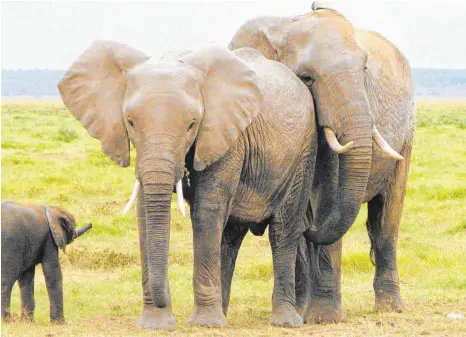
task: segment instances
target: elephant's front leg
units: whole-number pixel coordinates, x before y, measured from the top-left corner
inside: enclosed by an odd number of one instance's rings
[[[390,310],[400,312],[404,310],[405,306],[401,296],[397,263],[397,242],[400,223],[402,214],[411,155],[412,144],[406,143],[401,154],[405,159],[397,162],[395,170],[389,178],[385,189],[368,203],[368,212],[367,227],[371,243],[371,251],[375,256],[375,261],[376,273],[373,284],[375,293],[375,309],[379,311]]]
[[[303,321],[302,317],[297,313],[295,305],[296,304],[295,285],[295,269],[299,236],[301,235],[295,226],[280,216],[279,219],[275,218],[273,222],[269,227],[269,237],[272,249],[273,264],[274,272],[274,284],[272,310],[271,324],[276,326],[295,327],[302,325]]]
[[[205,326],[225,326],[227,323],[222,307],[221,276],[221,244],[223,227],[226,222],[228,211],[227,201],[221,202],[221,196],[217,194],[215,202],[212,197],[210,200],[199,200],[195,202],[191,211],[191,215],[193,226],[194,250],[194,277],[193,282],[195,302],[195,312],[190,320],[190,324]]]
[[[244,238],[248,231],[247,227],[243,227],[237,223],[231,222],[233,223],[228,222],[223,232],[221,248],[222,260],[221,270],[222,274],[222,302],[224,315],[227,315],[230,298],[231,284],[235,266],[235,264],[239,249]]]
[[[143,193],[143,187],[141,186],[138,198],[137,212],[138,220],[139,244],[141,261],[142,275],[143,301],[143,307],[141,315],[136,324],[138,328],[153,329],[171,329],[175,327],[175,319],[172,312],[172,306],[170,293],[170,289],[168,289],[168,305],[164,308],[158,308],[153,305],[152,299],[150,294],[148,269],[147,248],[146,234],[145,205]]]
[[[333,244],[328,246],[321,246],[319,256],[317,256],[321,276],[317,276],[315,270],[311,270],[311,286],[312,290],[310,300],[304,319],[306,323],[333,323],[340,322],[344,317],[344,312],[341,306],[341,263],[342,239]],[[312,255],[316,254],[312,245],[309,245],[309,252],[310,258],[316,258]]]
[[[49,240],[46,244],[44,252],[44,257],[42,261],[42,267],[45,279],[50,302],[50,318],[52,323],[64,323],[63,296],[63,288],[61,267],[60,267],[57,247],[53,241]]]

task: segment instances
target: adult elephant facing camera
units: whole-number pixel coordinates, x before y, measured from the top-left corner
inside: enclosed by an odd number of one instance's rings
[[[221,275],[221,264],[234,265],[236,254],[221,254],[222,233],[230,243],[240,243],[247,229],[265,223],[269,224],[275,276],[272,317],[272,324],[295,326],[303,323],[295,308],[294,272],[298,240],[305,229],[305,216],[315,164],[317,140],[312,97],[305,85],[284,65],[267,59],[257,51],[247,48],[232,52],[227,49],[212,45],[155,63],[142,53],[128,46],[114,42],[96,41],[76,60],[59,84],[59,90],[67,107],[81,122],[91,135],[101,141],[103,152],[121,166],[129,166],[129,139],[137,150],[136,177],[141,186],[138,196],[138,212],[144,307],[137,325],[147,328],[169,328],[174,326],[167,274],[170,224],[170,200],[175,183],[182,180],[184,194],[190,205],[194,236],[194,276],[195,312],[191,319],[192,324],[221,326],[227,324],[222,308],[222,278],[230,280],[232,275]],[[185,166],[189,173],[189,185],[184,174]]]
[[[305,235],[309,240],[319,245],[331,245],[322,248],[319,263],[323,273],[321,281],[313,279],[313,291],[305,320],[337,321],[342,318],[340,284],[341,238],[354,222],[362,203],[368,202],[368,214],[367,227],[371,243],[371,255],[375,258],[376,274],[374,280],[376,309],[391,309],[399,311],[404,307],[400,294],[396,257],[396,246],[405,193],[415,126],[415,107],[410,66],[406,59],[396,47],[377,33],[355,28],[343,15],[316,2],[313,6],[313,12],[295,17],[260,17],[247,21],[236,33],[230,44],[230,49],[251,47],[259,50],[267,57],[285,64],[306,83],[311,91],[316,104],[317,121],[320,128],[319,147],[311,198],[313,217],[313,223]]]

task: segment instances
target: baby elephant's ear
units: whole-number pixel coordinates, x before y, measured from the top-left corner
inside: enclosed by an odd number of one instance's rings
[[[45,207],[45,213],[47,221],[53,237],[54,241],[58,247],[64,250],[67,243],[71,242],[73,238],[74,230],[74,225],[75,221],[72,215],[65,213],[58,209],[54,207]]]

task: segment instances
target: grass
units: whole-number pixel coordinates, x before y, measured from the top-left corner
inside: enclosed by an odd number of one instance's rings
[[[365,228],[365,206],[344,241],[342,292],[347,319],[345,323],[333,325],[307,325],[296,330],[269,327],[273,281],[270,248],[267,237],[247,236],[240,252],[233,282],[228,327],[223,329],[190,328],[185,325],[193,309],[192,276],[192,239],[190,220],[182,217],[175,202],[171,205],[173,209],[169,275],[177,330],[159,334],[214,336],[324,335],[337,336],[421,336],[466,336],[466,321],[448,320],[447,316],[451,311],[466,313],[466,102],[419,101],[417,128],[408,188],[399,242],[399,266],[402,294],[407,305],[405,313],[373,313],[374,294],[372,284],[374,269],[369,260],[369,242]],[[125,216],[120,213],[131,192],[134,181],[134,150],[131,168],[122,169],[101,153],[99,141],[89,137],[84,129],[65,109],[60,102],[21,102],[7,101],[2,104],[2,200],[60,205],[71,211],[82,225],[92,220],[93,230],[66,248],[68,254],[60,254],[63,269],[66,325],[54,326],[49,323],[48,313],[49,303],[41,270],[36,273],[36,325],[19,322],[2,325],[2,334],[8,336],[153,336],[154,332],[137,330],[134,325],[142,307],[137,227],[134,209]],[[15,285],[12,300],[12,312],[19,313],[19,291]]]

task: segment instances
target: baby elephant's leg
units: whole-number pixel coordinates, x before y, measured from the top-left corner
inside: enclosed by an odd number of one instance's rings
[[[8,277],[5,270],[2,270],[1,289],[1,313],[3,322],[7,322],[11,321],[10,304],[12,288],[15,282],[16,281],[14,277]]]
[[[52,323],[64,323],[63,304],[63,295],[62,274],[58,256],[58,250],[53,242],[49,242],[44,252],[44,258],[42,262],[42,267],[45,279],[50,302],[50,318]]]
[[[21,296],[21,300],[22,308],[21,313],[22,319],[29,320],[33,321],[35,305],[34,294],[34,286],[35,266],[32,266],[22,273],[19,279],[19,284]]]

